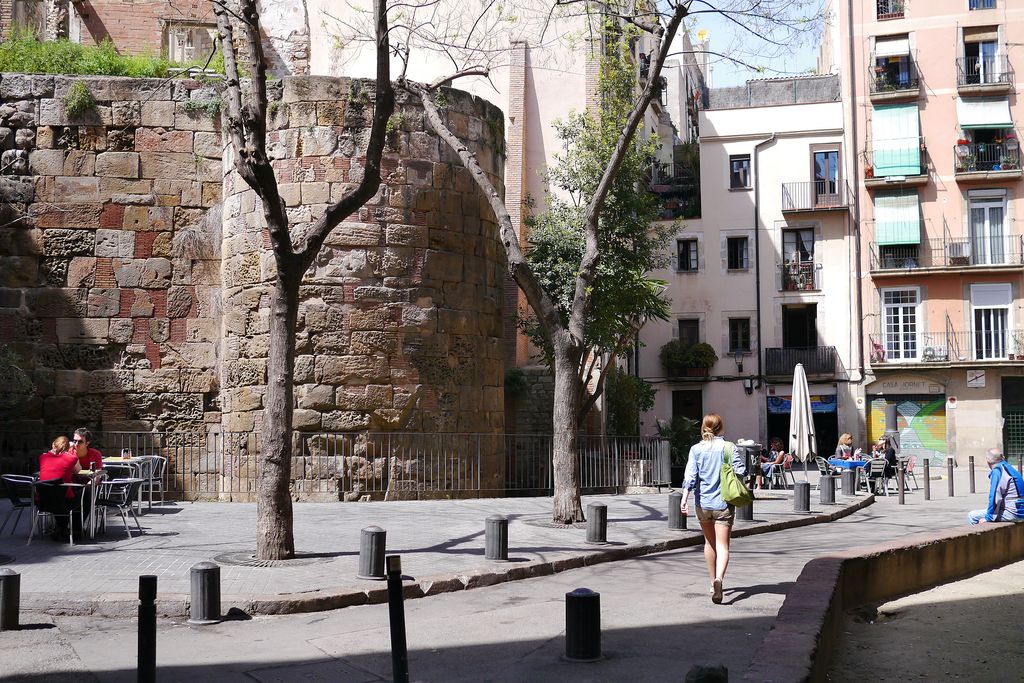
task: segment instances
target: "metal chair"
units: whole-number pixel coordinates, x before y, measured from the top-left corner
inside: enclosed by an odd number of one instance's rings
[[[35,502],[35,506],[32,526],[27,544],[30,544],[34,536],[39,521],[48,522],[51,518],[55,521],[63,516],[68,518],[69,541],[73,546],[74,540],[74,528],[72,506],[67,495],[68,489],[64,487],[61,479],[39,481],[33,482],[33,491]]]
[[[876,492],[882,487],[886,496],[889,496],[889,481],[891,477],[887,472],[887,461],[883,458],[869,460],[866,467],[869,483],[874,482]]]
[[[31,488],[36,479],[29,476],[8,474],[0,476],[5,493],[12,506],[5,517],[3,522],[0,526],[1,535],[12,515],[17,511],[17,515],[11,528],[11,535],[13,535],[21,518],[23,512],[26,508],[30,510],[30,520],[34,514]],[[20,493],[27,488],[28,500],[23,500]]]
[[[912,455],[906,460],[900,463],[902,468],[903,466],[905,484],[909,487],[910,483],[910,480],[913,480],[913,490],[920,490],[914,470],[916,466],[916,455]]]
[[[104,511],[115,510],[121,515],[128,537],[132,539],[128,517],[129,513],[135,521],[139,534],[144,533],[132,505],[138,494],[144,481],[143,479],[136,477],[135,478],[115,479],[108,480],[102,484],[103,489],[96,503],[97,508],[103,507]]]
[[[152,467],[149,479],[146,484],[146,490],[149,496],[150,506],[151,508],[154,493],[159,493],[159,503],[163,505],[166,486],[166,474],[167,458],[163,456],[155,455],[150,456]]]
[[[774,488],[774,483],[779,483],[782,488],[790,488],[790,483],[795,488],[796,481],[792,469],[792,465],[795,457],[791,454],[787,454],[781,464],[773,465],[770,476]]]
[[[818,455],[815,460],[820,476],[816,490],[820,490],[820,477],[828,476],[832,476],[839,473],[840,468],[833,469],[826,459]]]

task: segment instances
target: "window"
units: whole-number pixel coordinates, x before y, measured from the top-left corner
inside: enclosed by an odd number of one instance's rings
[[[876,192],[874,200],[875,238],[876,243],[881,246],[921,244],[921,220],[920,206],[917,190],[912,189],[881,191]]]
[[[750,333],[750,318],[729,318],[729,353],[732,354],[739,352],[749,352],[751,348]]]
[[[995,84],[1007,80],[1006,67],[1000,54],[998,38],[998,26],[964,27],[963,32],[963,61],[960,67],[958,85],[976,85]]]
[[[911,57],[909,35],[903,35],[876,37],[873,70],[873,77],[870,83],[872,93],[882,93],[914,88],[918,88],[918,80],[915,67]]]
[[[750,188],[750,154],[745,155],[730,155],[730,189],[745,189]]]
[[[1009,238],[1005,230],[1005,194],[1001,197],[970,197],[969,209],[970,252],[967,256],[970,264],[999,264],[1008,263],[1007,254],[1010,247]]]
[[[727,238],[727,268],[730,270],[746,270],[749,268],[748,261],[748,237],[743,236],[741,237],[731,237]]]
[[[179,62],[204,61],[212,53],[214,44],[215,27],[211,25],[190,25],[174,24],[167,27],[166,32],[167,57],[170,61]]]
[[[681,272],[696,272],[698,269],[698,241],[695,239],[677,240],[677,270]]]
[[[972,129],[963,133],[966,144],[956,144],[955,150],[956,173],[988,171],[1016,170],[1020,168],[1020,147],[1014,130],[1010,128],[989,127]]]
[[[687,318],[685,319],[678,319],[677,324],[678,328],[677,332],[680,343],[685,346],[690,346],[699,343],[699,339],[700,323],[699,319],[693,318]]]
[[[882,319],[885,349],[885,357],[890,360],[916,360],[918,356],[918,315],[919,293],[917,288],[901,289],[882,290]]]
[[[1003,359],[1007,357],[1010,320],[1010,308],[1012,301],[1011,286],[1007,283],[971,285],[971,304],[973,315],[972,341],[973,345],[973,358],[978,360]]]
[[[816,270],[814,260],[814,228],[783,229],[783,253],[782,288],[786,291],[808,291],[817,289],[815,281]]]
[[[996,9],[996,0],[970,0],[969,5],[969,9],[971,10]]]
[[[877,20],[888,19],[902,18],[904,14],[904,8],[905,0],[876,0]]]

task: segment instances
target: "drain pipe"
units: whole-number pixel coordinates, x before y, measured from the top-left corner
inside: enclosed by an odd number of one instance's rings
[[[763,383],[763,346],[761,296],[760,222],[759,206],[760,202],[759,154],[761,149],[766,146],[772,144],[776,141],[776,134],[772,133],[771,137],[755,145],[752,161],[754,182],[754,217],[755,239],[755,287],[757,346],[758,350],[757,367],[757,380],[759,384]]]
[[[855,153],[850,166],[852,170],[852,179],[853,201],[849,217],[854,245],[855,271],[856,331],[857,368],[858,372],[857,384],[863,384],[865,380],[864,345],[864,330],[861,237],[859,218],[859,202],[860,198],[859,179],[859,165]],[[851,122],[850,126],[851,144],[855,151],[858,138],[857,113],[855,91],[856,86],[855,53],[855,44],[853,27],[853,0],[848,0],[847,7],[849,62],[847,70],[849,81]]]

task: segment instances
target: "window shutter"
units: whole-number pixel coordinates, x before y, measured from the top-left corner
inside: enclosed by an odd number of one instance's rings
[[[920,211],[917,192],[911,189],[876,193],[874,204],[876,243],[881,246],[920,243]]]
[[[919,118],[917,104],[874,106],[872,121],[872,157],[875,177],[918,175],[921,171]]]

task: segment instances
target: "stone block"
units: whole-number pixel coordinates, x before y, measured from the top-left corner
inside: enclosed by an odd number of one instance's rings
[[[111,125],[119,127],[136,127],[141,125],[141,106],[139,101],[113,101],[111,105]]]
[[[338,135],[333,127],[317,126],[302,129],[302,146],[304,156],[325,156],[332,155],[338,147]]]
[[[164,318],[151,318],[148,322],[149,337],[155,342],[159,343],[168,342],[170,334],[170,321]]]
[[[211,343],[186,343],[172,345],[174,352],[163,356],[163,366],[170,367],[201,369],[214,368],[216,364],[216,346]],[[258,382],[250,382],[250,384],[262,384],[262,381]]]
[[[331,431],[352,431],[366,429],[370,423],[370,418],[368,414],[354,411],[333,411],[322,415],[322,425],[324,430]]]
[[[28,128],[23,128],[15,131],[14,142],[16,147],[23,150],[30,151],[35,148],[35,133],[34,129]]]
[[[99,180],[94,177],[60,177],[54,179],[54,202],[71,202],[92,203],[99,202]]]
[[[329,200],[329,184],[325,182],[305,182],[300,184],[301,188],[301,202],[306,205],[321,204],[326,204]]]
[[[139,178],[140,162],[139,154],[134,152],[106,152],[97,155],[95,171],[97,176],[128,178]]]
[[[130,315],[134,318],[145,317],[151,317],[154,313],[154,305],[148,292],[141,290],[134,290],[130,311]]]
[[[0,155],[0,167],[7,173],[14,175],[27,175],[29,171],[29,156],[27,151],[19,149],[10,149],[3,151]]]
[[[75,399],[69,395],[57,395],[55,396],[48,396],[43,399],[43,414],[46,419],[55,423],[66,422],[74,413]]]
[[[29,164],[30,172],[36,175],[61,176],[63,172],[65,156],[65,151],[60,149],[38,149],[30,153],[29,158]]]
[[[153,370],[137,370],[134,374],[134,391],[153,393],[179,392],[181,388],[180,376],[182,371],[172,368],[160,368]]]
[[[309,431],[315,431],[321,429],[321,414],[319,411],[300,408],[293,410],[293,425],[296,430]]]
[[[32,96],[32,77],[26,74],[4,73],[0,86],[0,98],[7,100],[27,98]]]
[[[132,341],[134,333],[134,321],[130,318],[112,318],[109,323],[109,338],[112,343],[123,344],[127,344]]]
[[[200,158],[197,163],[197,179],[202,182],[221,182],[224,176],[222,161],[219,159]]]
[[[141,104],[141,125],[149,127],[170,127],[174,125],[175,121],[175,103],[172,101],[143,101]]]
[[[181,391],[188,393],[206,393],[215,390],[217,386],[217,377],[215,372],[210,369],[201,370],[195,369],[181,369],[180,380]]]
[[[39,271],[38,258],[27,256],[0,256],[0,285],[7,287],[33,287],[37,284]]]
[[[66,151],[64,166],[62,175],[66,176],[79,178],[86,176],[91,176],[95,174],[95,166],[96,152],[83,149],[72,149]]]
[[[343,222],[331,232],[325,242],[327,247],[375,246],[381,243],[382,230],[379,224],[365,223]]]
[[[121,230],[98,229],[96,233],[96,257],[129,258],[134,255],[135,232]]]
[[[194,141],[193,152],[198,155],[204,157],[221,159],[225,146],[222,137],[219,133],[205,132],[196,132],[194,135]]]
[[[117,316],[120,310],[120,290],[116,289],[100,288],[94,288],[89,291],[87,303],[87,314],[91,317],[97,318],[112,317]]]
[[[385,230],[385,243],[390,246],[419,247],[426,247],[428,244],[428,229],[424,226],[420,226],[400,224],[388,224]]]
[[[318,356],[315,362],[315,378],[318,383],[325,384],[343,384],[348,382],[365,383],[376,381],[383,381],[389,379],[389,368],[387,358],[380,356]]]
[[[150,179],[197,180],[197,166],[194,156],[190,153],[162,152],[140,152],[140,177]]]
[[[58,318],[56,322],[57,341],[62,344],[88,344],[103,345],[108,343],[109,320],[105,318]]]
[[[0,309],[17,309],[21,307],[23,299],[22,290],[17,288],[0,288]],[[34,281],[28,281],[28,284],[34,284]]]
[[[428,250],[425,257],[423,271],[423,278],[426,282],[430,280],[441,281],[461,281],[463,277],[463,255],[456,253],[452,253],[434,250]]]
[[[55,393],[73,396],[82,395],[88,392],[90,372],[82,370],[74,370],[56,369],[54,372],[54,389]]]
[[[131,129],[111,129],[107,133],[106,147],[108,151],[121,151],[123,152],[134,151],[135,147],[135,132]]]
[[[352,353],[369,355],[379,353],[390,355],[397,353],[398,349],[398,342],[397,333],[389,331],[356,331],[351,334],[350,348]]]
[[[224,363],[226,372],[225,387],[245,387],[255,385],[266,385],[266,361],[255,359],[242,359]]]
[[[302,76],[298,77],[284,77],[283,83],[282,101],[286,103],[347,100],[349,93],[350,83],[349,79],[325,76]]]
[[[384,331],[392,328],[396,317],[397,310],[389,306],[381,306],[364,309],[360,309],[354,310],[349,314],[348,321],[350,329],[354,331],[359,330],[371,330]]]
[[[95,247],[95,235],[92,231],[68,229],[48,229],[43,232],[43,254],[49,256],[68,257],[82,255],[93,255]]]
[[[55,147],[55,143],[54,128],[47,126],[41,126],[36,129],[36,146],[40,149],[50,149]]]
[[[219,113],[212,116],[202,109],[189,111],[183,101],[176,104],[174,127],[180,130],[202,131],[211,132],[218,130],[220,124],[221,116]]]
[[[303,384],[296,387],[296,403],[299,408],[314,410],[329,410],[336,407],[334,396],[334,386],[315,384]]]
[[[315,361],[315,357],[311,355],[300,355],[296,357],[294,365],[294,381],[297,383],[306,383],[314,381]]]
[[[191,342],[214,342],[219,341],[219,335],[220,331],[216,320],[204,318],[190,318],[186,320],[186,341]]]
[[[35,185],[34,180],[30,177],[8,176],[0,176],[0,203],[29,203],[34,201],[35,193]]]

